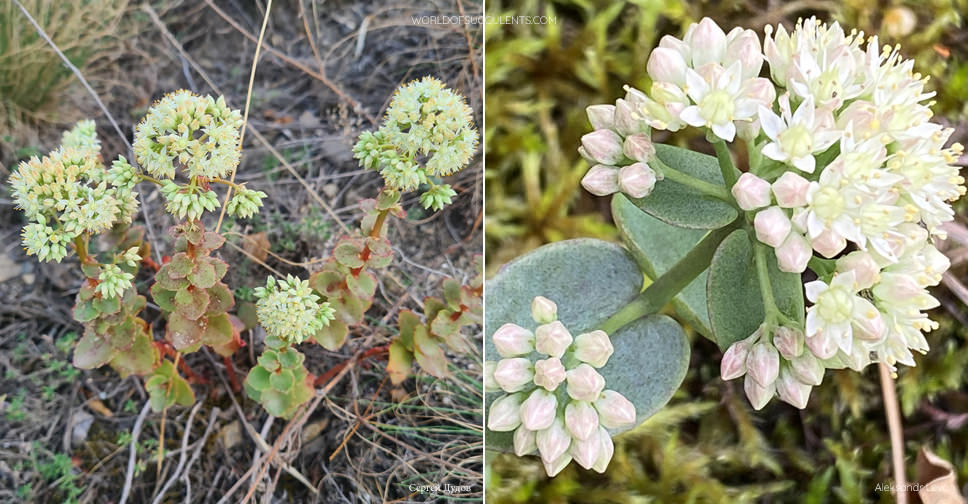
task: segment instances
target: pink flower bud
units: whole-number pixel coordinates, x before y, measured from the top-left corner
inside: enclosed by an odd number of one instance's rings
[[[749,80],[744,83],[744,94],[749,98],[757,101],[761,104],[768,108],[772,106],[776,98],[776,87],[769,79],[757,77]],[[758,122],[757,118],[754,122]]]
[[[736,132],[736,136],[747,142],[749,142],[756,138],[760,134],[762,127],[758,118],[755,118],[751,121],[735,121]]]
[[[747,373],[744,382],[744,390],[750,402],[754,409],[759,410],[763,408],[770,400],[773,396],[775,391],[775,385],[772,381],[768,386],[762,386]]]
[[[542,463],[548,477],[554,477],[568,465],[572,460],[571,454],[565,453],[556,460],[549,462],[542,459]]]
[[[754,210],[766,206],[770,204],[770,186],[768,182],[749,172],[745,172],[739,178],[732,188],[731,191],[739,206],[744,210]]]
[[[539,386],[544,388],[549,391],[554,391],[566,378],[566,371],[559,358],[551,357],[534,363],[534,383]]]
[[[618,183],[618,178],[619,170],[615,167],[598,164],[593,166],[586,174],[581,181],[582,186],[590,193],[597,196],[605,196],[616,193],[620,190]]]
[[[600,427],[597,437],[598,437],[601,447],[599,451],[599,455],[594,464],[592,469],[599,473],[604,473],[614,453],[614,446],[610,435],[604,427]]]
[[[858,250],[850,253],[838,259],[836,262],[837,271],[841,272],[854,271],[855,288],[858,290],[869,289],[879,281],[881,269],[871,254],[865,251]]]
[[[584,440],[596,432],[599,425],[599,417],[597,412],[591,403],[583,401],[570,401],[566,407],[565,412],[565,425],[574,438]]]
[[[533,299],[530,309],[532,317],[534,321],[540,324],[546,324],[555,321],[557,318],[557,306],[555,302],[543,296],[538,296]]]
[[[882,340],[886,334],[887,328],[882,315],[874,305],[865,299],[859,299],[855,301],[855,316],[853,319],[854,327],[857,331],[854,334],[860,339],[872,342],[877,342]]]
[[[568,452],[572,441],[572,437],[565,427],[562,419],[556,418],[548,427],[536,433],[536,443],[543,462],[550,463],[556,461],[564,454]]]
[[[605,379],[592,367],[584,363],[567,372],[567,392],[572,399],[586,401],[596,401],[600,396],[605,385]]]
[[[817,237],[812,238],[811,242],[813,249],[826,258],[833,258],[846,248],[846,239],[832,230],[824,230]]]
[[[513,440],[514,452],[517,456],[522,457],[533,453],[537,450],[536,439],[536,433],[523,427],[518,427],[514,432]]]
[[[644,119],[631,102],[623,99],[616,100],[615,121],[615,130],[622,136],[626,136],[641,133],[647,131],[647,125]]]
[[[807,346],[816,357],[820,359],[828,359],[837,354],[838,348],[837,341],[827,336],[826,332],[818,332],[817,334],[810,336],[809,334],[806,338],[806,342]]]
[[[516,429],[521,423],[520,411],[523,397],[522,393],[517,393],[500,397],[493,402],[488,412],[487,421],[488,429],[495,432],[507,432]]]
[[[791,327],[784,326],[777,328],[774,332],[773,344],[783,357],[788,360],[793,359],[803,354],[804,338],[802,331]]]
[[[494,371],[494,379],[505,392],[512,393],[520,391],[527,385],[531,383],[534,376],[534,371],[530,360],[526,358],[508,358],[499,361]]]
[[[806,384],[816,386],[821,384],[825,369],[822,363],[810,352],[804,352],[802,355],[790,361],[790,370],[794,377],[799,381]]]
[[[726,48],[724,66],[728,66],[735,61],[741,62],[743,80],[758,77],[762,66],[763,60],[762,52],[757,34],[751,30],[745,30],[738,28],[734,28],[727,36],[728,43]]]
[[[791,221],[782,208],[772,206],[757,213],[754,219],[754,226],[756,234],[758,240],[773,247],[779,247],[791,232]]]
[[[590,157],[599,163],[607,165],[614,165],[623,159],[622,146],[623,142],[621,137],[613,131],[602,129],[584,135],[581,139],[582,146]]]
[[[776,383],[776,392],[781,400],[802,410],[806,407],[812,387],[809,385],[799,382],[788,369],[782,369]]]
[[[614,429],[628,427],[634,424],[636,419],[636,413],[635,406],[626,398],[621,394],[613,390],[604,390],[601,394],[601,396],[594,404],[599,414],[599,420],[602,426],[609,429]]]
[[[687,63],[679,52],[673,49],[662,47],[654,48],[647,63],[647,72],[651,78],[655,81],[671,82],[681,86],[685,84],[685,76]]]
[[[618,183],[621,191],[633,198],[642,198],[649,195],[652,191],[656,182],[655,172],[647,165],[643,163],[635,163],[631,165],[623,167],[619,170]]]
[[[747,371],[746,363],[750,352],[751,345],[748,340],[740,340],[732,344],[724,354],[721,363],[721,376],[723,380],[731,380],[744,375]]]
[[[557,399],[554,394],[543,389],[539,388],[533,392],[520,404],[520,414],[521,424],[529,430],[536,431],[548,428],[553,422],[556,416],[557,410]]]
[[[539,326],[536,330],[536,350],[541,353],[554,357],[561,358],[573,340],[572,336],[565,326],[559,320]]]
[[[595,464],[602,448],[602,444],[598,436],[597,429],[584,440],[578,439],[573,439],[569,452],[575,461],[582,467],[586,469],[591,469]]]
[[[614,349],[607,334],[604,331],[596,330],[589,333],[584,333],[578,336],[575,340],[575,357],[581,361],[587,363],[596,368],[602,368],[613,353]]]
[[[772,190],[778,205],[783,208],[790,208],[801,207],[807,205],[807,191],[809,187],[809,181],[796,173],[789,171],[779,177],[772,185]]]
[[[692,33],[690,44],[692,51],[692,64],[693,68],[698,68],[708,63],[722,63],[725,55],[726,45],[726,36],[722,29],[710,18],[704,17]]]
[[[497,361],[486,361],[484,367],[484,376],[485,392],[497,392],[502,390],[499,384],[494,380],[493,374],[497,365]]]
[[[777,351],[768,341],[761,341],[752,347],[747,363],[748,376],[753,378],[757,383],[764,387],[770,385],[776,380],[779,367],[779,356]]]
[[[610,104],[597,104],[586,107],[586,113],[593,130],[606,129],[612,129],[614,126],[614,122],[615,106]]]
[[[812,250],[809,244],[804,237],[797,233],[790,233],[786,239],[775,251],[779,269],[785,272],[802,273],[806,268],[812,255]]]
[[[625,140],[623,146],[623,153],[630,159],[644,163],[646,163],[655,157],[655,148],[648,134],[642,133],[638,133],[628,136]]]
[[[499,327],[492,336],[492,340],[499,355],[506,358],[529,354],[534,348],[534,337],[533,332],[511,323],[507,323]]]

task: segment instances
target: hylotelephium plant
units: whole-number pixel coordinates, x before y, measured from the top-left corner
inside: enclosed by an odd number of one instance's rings
[[[914,353],[929,351],[924,333],[938,326],[924,311],[940,305],[927,289],[938,284],[950,261],[933,245],[954,215],[951,203],[966,192],[955,161],[964,148],[956,143],[945,147],[953,130],[931,121],[932,93],[896,47],[880,47],[878,39],[810,19],[800,21],[792,31],[768,26],[762,44],[755,31],[736,28],[727,34],[707,17],[689,27],[683,39],[664,36],[648,60],[649,92],[627,87],[624,99],[586,109],[594,131],[582,137],[581,155],[592,165],[581,184],[595,196],[612,195],[612,212],[627,249],[594,240],[575,240],[547,245],[512,262],[488,284],[487,355],[506,358],[489,367],[491,388],[510,395],[489,395],[488,444],[522,455],[534,450],[531,433],[502,436],[519,424],[536,431],[537,449],[550,476],[558,473],[572,458],[584,467],[602,470],[611,454],[610,443],[588,443],[595,417],[587,407],[577,415],[572,393],[552,395],[539,386],[548,381],[548,363],[539,359],[541,335],[530,333],[525,306],[538,295],[556,300],[561,322],[585,336],[599,332],[615,347],[607,365],[597,370],[603,384],[630,401],[636,425],[665,403],[683,380],[690,351],[680,324],[657,312],[671,302],[678,318],[723,348],[722,379],[744,378],[744,390],[754,408],[761,409],[774,397],[802,409],[828,368],[861,370],[872,363],[915,365]],[[715,158],[651,141],[654,130],[676,131],[690,126],[702,129],[717,154]],[[746,149],[749,164],[743,172],[734,166],[729,147]],[[643,291],[637,277],[641,272],[655,280]],[[577,337],[567,352],[588,352]]]

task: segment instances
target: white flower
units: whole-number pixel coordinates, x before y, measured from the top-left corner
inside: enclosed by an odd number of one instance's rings
[[[596,432],[599,425],[599,416],[592,404],[586,401],[570,401],[566,407],[564,417],[566,426],[574,438],[580,440],[587,440],[592,434]]]
[[[830,347],[837,348],[847,353],[851,352],[853,341],[855,323],[868,319],[877,314],[877,310],[871,302],[857,295],[855,275],[852,271],[835,274],[830,284],[817,280],[807,283],[805,287],[807,298],[814,304],[807,309],[806,326],[806,333],[808,340],[817,338],[831,342],[836,345],[825,345],[824,354],[817,354],[821,358],[831,358]]]
[[[618,186],[622,192],[633,198],[643,198],[647,196],[652,192],[657,180],[655,172],[645,163],[638,162],[621,168],[618,174]]]
[[[619,170],[612,166],[608,166],[597,164],[590,169],[583,178],[581,182],[582,186],[590,193],[597,196],[605,196],[619,192]]]
[[[763,155],[776,161],[787,162],[802,172],[813,173],[816,166],[816,159],[813,154],[822,152],[835,143],[840,137],[840,131],[824,128],[821,121],[816,120],[816,114],[825,112],[815,110],[812,96],[808,97],[801,102],[796,111],[791,116],[788,98],[780,100],[781,118],[771,110],[761,105],[758,109],[759,118],[764,132],[772,141],[763,147]]]
[[[806,179],[792,171],[787,171],[774,181],[771,186],[778,205],[782,208],[793,208],[805,206],[807,203],[807,193],[811,183]]]
[[[742,65],[737,61],[723,71],[712,71],[708,80],[692,69],[686,70],[687,94],[695,104],[682,110],[679,117],[687,124],[698,127],[709,127],[717,137],[732,143],[736,133],[735,120],[752,120],[760,103],[742,94]]]

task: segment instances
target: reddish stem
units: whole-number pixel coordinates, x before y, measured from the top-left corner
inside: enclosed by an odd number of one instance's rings
[[[147,266],[151,268],[156,272],[157,272],[161,269],[161,265],[159,264],[155,261],[150,256],[146,256],[143,260],[144,264]]]
[[[232,388],[234,392],[239,393],[242,389],[237,377],[234,367],[233,361],[227,356],[223,356],[223,361],[226,367],[228,377],[230,381]]]
[[[179,367],[190,383],[197,384],[205,384],[210,383],[208,379],[202,377],[194,371],[184,359],[176,359]],[[163,354],[173,358],[173,359],[179,354],[168,342],[162,341],[155,341],[154,344]]]
[[[316,378],[314,385],[318,387],[328,382],[348,365],[352,359],[347,360],[338,364]],[[389,345],[383,345],[366,350],[360,357],[360,360],[386,353],[389,349]]]

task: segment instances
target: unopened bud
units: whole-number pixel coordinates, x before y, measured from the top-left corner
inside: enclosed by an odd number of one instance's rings
[[[772,206],[757,213],[754,219],[754,226],[756,234],[758,240],[773,247],[779,247],[791,232],[791,221],[784,210],[776,206]]]
[[[647,131],[647,125],[643,117],[636,110],[636,106],[632,103],[623,99],[616,100],[615,119],[615,129],[622,137],[639,133],[643,133]]]
[[[600,397],[605,385],[605,379],[592,367],[584,363],[567,372],[567,391],[569,396],[573,399],[583,401],[596,401]]]
[[[614,122],[615,106],[610,104],[597,104],[586,107],[586,114],[594,130],[605,129],[612,129],[614,126]]]
[[[538,352],[554,357],[561,358],[573,340],[572,336],[565,326],[559,320],[539,326],[536,330],[536,342],[535,347]]]
[[[523,394],[517,393],[503,396],[497,399],[492,403],[488,413],[487,421],[488,429],[495,432],[507,432],[516,429],[521,423],[520,411],[523,398]]]
[[[802,273],[806,268],[812,255],[812,250],[809,244],[804,237],[797,233],[790,233],[786,239],[775,251],[777,259],[778,267],[783,272]]]
[[[619,170],[618,183],[620,190],[624,193],[633,198],[642,198],[649,195],[652,191],[656,182],[656,177],[655,173],[648,165],[639,162],[624,167]]]
[[[575,340],[575,357],[581,361],[587,363],[596,368],[600,368],[604,366],[615,350],[607,333],[598,329],[589,333],[584,333],[578,336]]]
[[[655,148],[648,134],[643,133],[639,133],[628,136],[625,140],[623,146],[623,152],[627,158],[640,162],[646,163],[652,160],[655,156]]]
[[[747,367],[746,363],[752,346],[748,340],[740,340],[732,344],[724,354],[721,363],[721,376],[723,380],[731,380],[744,375],[747,371]]]
[[[534,363],[534,383],[539,386],[544,388],[549,391],[554,391],[566,378],[566,371],[560,359],[555,357],[551,357]]]
[[[806,407],[812,387],[797,380],[791,372],[787,369],[782,369],[776,383],[776,393],[781,400],[802,410]]]
[[[586,469],[591,469],[595,464],[602,448],[602,444],[598,437],[597,430],[585,439],[573,439],[569,452],[575,461],[582,467]]]
[[[854,273],[855,287],[858,290],[868,289],[878,282],[880,277],[880,268],[872,255],[865,251],[859,250],[850,253],[840,258],[836,261],[837,271],[842,272],[852,271]]]
[[[811,239],[811,244],[814,250],[826,258],[833,258],[846,248],[846,239],[832,230],[824,230],[816,237]]]
[[[597,436],[601,445],[598,457],[593,465],[592,469],[599,473],[604,473],[614,453],[614,445],[610,435],[604,427],[600,427]]]
[[[613,390],[605,390],[601,393],[601,397],[593,403],[598,412],[601,425],[609,429],[614,429],[628,427],[634,424],[636,419],[636,413],[635,406],[626,398],[621,394]]]
[[[581,139],[582,146],[587,154],[598,163],[609,165],[615,165],[623,159],[622,147],[623,143],[622,138],[614,131],[602,129],[584,135]]]
[[[530,309],[532,317],[534,321],[540,324],[546,324],[555,321],[557,318],[557,306],[555,302],[543,296],[538,296],[533,299]]]
[[[616,193],[620,190],[618,181],[619,179],[619,171],[616,167],[598,164],[593,166],[585,175],[582,179],[581,183],[584,188],[590,193],[597,196],[605,196]]]
[[[565,453],[557,459],[551,462],[545,461],[542,457],[542,463],[548,477],[554,477],[568,465],[572,460],[571,454]]]
[[[887,327],[879,310],[871,303],[865,299],[855,299],[855,311],[856,315],[853,320],[854,325],[857,330],[856,335],[860,339],[872,342],[877,342],[883,339],[887,331]]]
[[[520,427],[515,430],[513,438],[514,453],[518,456],[521,457],[534,453],[537,449],[536,440],[536,433],[523,427]]]
[[[810,184],[808,180],[794,172],[788,171],[779,177],[772,185],[772,190],[778,205],[783,208],[792,208],[801,207],[807,205],[807,193]]]
[[[502,390],[499,384],[494,380],[493,374],[497,365],[497,361],[486,361],[484,367],[484,376],[485,392],[498,392]]]
[[[802,331],[791,327],[783,326],[776,329],[774,332],[773,344],[779,352],[785,359],[789,360],[799,356],[803,353],[804,337]]]
[[[806,342],[807,346],[816,357],[820,359],[828,359],[837,354],[838,348],[837,341],[828,336],[826,332],[818,332],[817,334],[806,336]]]
[[[775,391],[775,382],[765,386],[761,385],[748,374],[744,381],[744,390],[750,402],[754,409],[759,410],[763,408],[770,400],[773,396]]]
[[[596,432],[599,425],[599,416],[596,410],[591,403],[584,401],[570,401],[566,407],[565,412],[565,424],[570,433],[577,439],[584,440]]]
[[[761,341],[752,347],[747,363],[747,367],[748,375],[763,387],[767,386],[776,380],[779,367],[779,356],[777,350],[767,341]]]
[[[823,364],[810,352],[804,352],[802,355],[790,361],[790,369],[792,373],[797,380],[806,384],[816,386],[821,384],[825,369]]]
[[[506,358],[515,357],[530,353],[534,348],[534,335],[531,331],[511,323],[507,323],[499,327],[492,336],[492,340],[497,351],[500,356]]]
[[[534,376],[534,372],[532,364],[528,358],[518,358],[501,359],[494,370],[494,379],[505,392],[512,393],[520,391],[526,386],[531,383]]]
[[[687,63],[681,54],[674,49],[663,47],[654,48],[650,56],[647,65],[647,72],[654,81],[671,82],[681,86],[685,84],[685,76]]]
[[[536,443],[540,454],[543,461],[547,463],[553,462],[557,460],[564,454],[568,452],[572,441],[572,437],[565,427],[562,419],[556,418],[548,427],[536,433]]]
[[[770,184],[766,181],[749,172],[745,172],[739,178],[732,188],[731,191],[739,206],[744,210],[753,210],[770,205]]]
[[[691,41],[692,57],[692,63],[694,68],[699,68],[708,63],[720,63],[724,58],[726,46],[726,36],[722,29],[710,18],[704,17],[696,27],[692,33]]]
[[[548,428],[552,423],[556,417],[557,405],[557,399],[554,394],[543,389],[538,388],[529,395],[520,405],[520,415],[521,425],[530,430],[537,431]]]

